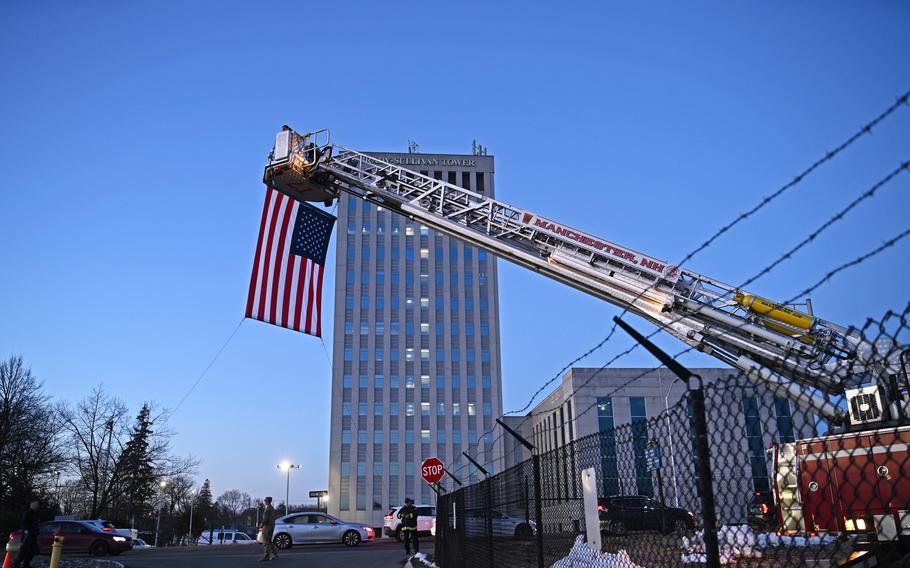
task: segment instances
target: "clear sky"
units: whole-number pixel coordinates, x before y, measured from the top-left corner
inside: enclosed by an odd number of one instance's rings
[[[275,133],[285,122],[302,131],[328,126],[339,143],[364,150],[404,151],[411,138],[426,152],[469,152],[474,137],[496,156],[496,194],[505,201],[669,261],[677,261],[720,226],[786,182],[910,89],[910,4],[900,1],[471,3],[191,2],[45,2],[3,2],[0,12],[0,356],[21,353],[54,397],[76,401],[98,382],[135,408],[148,398],[173,408],[238,323],[244,307],[263,196],[261,170]],[[284,497],[284,479],[274,465],[285,458],[304,465],[292,474],[292,503],[327,485],[330,368],[320,340],[248,320],[200,385],[172,419],[175,451],[202,459],[198,478],[211,478],[216,495],[229,488]],[[910,108],[904,107],[862,141],[694,259],[688,267],[734,285],[754,274],[905,159],[910,159]],[[503,380],[506,411],[523,406],[536,387],[604,335],[618,309],[500,261]],[[829,270],[904,230],[910,223],[910,174],[903,174],[812,245],[751,286],[759,294],[782,299],[803,289]],[[812,296],[819,316],[848,326],[907,304],[910,239],[824,285]],[[597,367],[631,342],[620,336],[583,363]],[[624,366],[653,366],[647,355],[624,358]],[[660,343],[675,353],[682,346],[667,338]],[[333,246],[326,278],[332,283]],[[323,302],[332,307],[331,285]]]

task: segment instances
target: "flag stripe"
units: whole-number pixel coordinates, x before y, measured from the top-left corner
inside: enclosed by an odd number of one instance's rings
[[[327,246],[329,233],[334,220],[314,224],[312,207],[298,202],[273,189],[268,187],[263,209],[246,308],[247,317],[314,335],[321,336],[321,296],[324,267],[306,256],[319,253],[318,259],[324,258],[324,250],[313,249],[311,243],[322,241]],[[295,249],[301,241],[311,248]],[[326,215],[317,211],[315,215]]]
[[[318,273],[315,295],[317,299],[315,303],[316,314],[315,323],[315,335],[321,337],[321,301],[317,301],[322,295],[322,289],[324,266],[316,264],[316,269]]]
[[[265,255],[262,272],[260,276],[260,301],[258,315],[257,319],[265,321],[265,312],[268,296],[268,284],[269,280],[268,275],[271,271],[271,259],[273,243],[275,236],[275,226],[281,202],[280,195],[273,196],[272,210],[270,214],[270,222],[268,232],[267,242],[264,253]]]
[[[271,193],[267,192],[264,200],[262,217],[258,239],[254,258],[253,273],[253,277],[250,282],[247,306],[245,315],[252,318],[254,301],[256,290],[256,277],[258,273],[260,264],[260,257],[262,250],[262,244],[266,223],[269,201]]]
[[[294,208],[289,199],[285,197],[284,202],[284,209],[280,231],[277,233],[276,252],[271,281],[271,301],[268,321],[273,324],[277,324],[277,315],[276,317],[278,298],[278,293],[280,288],[283,263],[286,241],[288,240],[287,229],[291,214]]]

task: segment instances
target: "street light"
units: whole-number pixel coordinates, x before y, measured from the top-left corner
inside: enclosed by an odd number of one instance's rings
[[[674,498],[675,507],[679,507],[677,480],[673,443],[673,432],[670,424],[668,400],[674,385],[682,379],[676,377],[671,383],[667,391],[665,398],[665,419],[667,424],[667,428],[669,443],[670,462],[672,473],[672,478]]]
[[[160,529],[161,511],[163,507],[162,497],[161,493],[167,485],[166,481],[162,480],[159,484],[160,489],[159,494],[158,515],[156,525],[156,529],[154,545],[156,547],[158,546],[158,542]]]
[[[290,471],[293,469],[298,469],[302,466],[298,464],[290,464],[287,460],[276,466],[279,470],[287,471],[286,495],[285,504],[285,515],[288,515],[289,495],[289,481]]]

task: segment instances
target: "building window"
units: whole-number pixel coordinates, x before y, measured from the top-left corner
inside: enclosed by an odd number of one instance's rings
[[[476,414],[476,403],[470,402],[468,403],[467,404],[468,416],[475,416]]]
[[[421,443],[429,443],[430,441],[430,431],[427,429],[422,429],[421,432]]]
[[[647,470],[646,449],[649,439],[647,424],[646,406],[644,397],[630,397],[630,407],[632,422],[632,432],[638,494],[642,495],[653,496],[653,485],[651,473]]]
[[[770,488],[762,435],[762,426],[756,397],[743,397],[742,405],[745,418],[745,430],[750,457],[750,463],[752,474],[754,491],[766,491]]]
[[[379,416],[383,415],[383,402],[379,401],[375,401],[374,404],[374,414],[375,416]]]
[[[420,355],[421,361],[428,362],[429,360],[429,349],[420,349]],[[444,360],[441,349],[437,349],[437,360],[441,361]]]
[[[405,439],[406,444],[413,444],[414,442],[414,431],[412,430],[406,430],[406,434]]]
[[[453,416],[459,416],[460,414],[460,403],[456,402],[455,402],[453,403],[452,404]]]
[[[452,434],[453,442],[455,445],[461,444],[462,440],[462,434],[460,430],[454,430]]]
[[[444,402],[441,402],[437,403],[437,415],[440,416],[444,416],[445,414],[445,404]]]
[[[422,402],[421,405],[421,415],[424,416],[429,416],[430,414],[430,403],[428,402]]]
[[[358,416],[366,416],[367,414],[367,403],[365,402],[359,402],[358,406],[359,410],[358,414],[360,415]]]
[[[491,416],[492,414],[492,407],[491,402],[484,402],[483,405],[483,412],[484,416]]]
[[[491,387],[491,379],[490,375],[483,375],[482,378],[482,388],[485,389],[490,389]]]
[[[390,412],[390,416],[398,416],[399,412],[399,405],[398,401],[390,401],[390,407],[389,405]]]
[[[795,442],[794,428],[789,400],[781,397],[775,397],[775,415],[777,420],[778,434],[778,439],[779,443]]]
[[[344,401],[342,407],[343,405],[343,416],[350,416],[352,411],[351,406],[351,402],[347,401]]]
[[[382,444],[383,440],[383,432],[378,430],[374,432],[374,444]]]
[[[601,466],[604,490],[607,495],[613,495],[622,493],[618,472],[617,451],[614,426],[613,406],[611,397],[598,397],[597,402],[597,416],[600,435],[601,457]]]
[[[358,430],[358,443],[361,444],[366,444],[368,440],[368,438],[366,430]]]
[[[413,402],[407,402],[405,403],[406,411],[406,416],[414,416],[415,414],[415,406]]]
[[[343,387],[346,388],[351,388],[352,386],[352,376],[349,374],[345,374],[343,377]]]
[[[399,441],[399,431],[396,429],[392,429],[394,430],[390,430],[389,441],[393,444],[397,444]]]
[[[446,441],[445,431],[443,430],[437,430],[437,443],[442,444],[444,444]]]

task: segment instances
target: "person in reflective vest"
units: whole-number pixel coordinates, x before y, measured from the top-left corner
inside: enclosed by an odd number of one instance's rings
[[[404,506],[398,511],[397,516],[401,521],[401,532],[407,556],[411,554],[411,545],[412,541],[415,554],[419,552],[419,544],[417,532],[417,523],[418,513],[417,509],[413,504],[413,500],[406,497]]]

